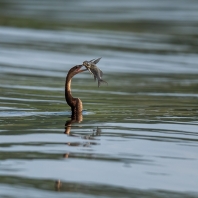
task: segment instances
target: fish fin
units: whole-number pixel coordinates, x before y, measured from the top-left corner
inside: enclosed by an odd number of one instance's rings
[[[100,87],[100,83],[103,82],[107,84],[107,85],[109,84],[105,81],[101,79],[99,80],[98,81],[98,87]]]
[[[91,62],[95,60],[96,59],[93,59],[88,62]]]
[[[102,57],[99,58],[93,61],[94,64],[97,64],[100,60]]]
[[[103,75],[103,72],[99,69],[100,73],[100,77],[104,76]]]

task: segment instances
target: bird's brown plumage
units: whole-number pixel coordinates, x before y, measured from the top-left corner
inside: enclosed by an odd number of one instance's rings
[[[87,70],[88,69],[80,70],[82,66],[83,65],[77,65],[73,67],[69,70],[69,71],[66,77],[65,88],[65,98],[67,103],[71,108],[72,114],[72,118],[76,120],[80,119],[78,118],[77,118],[80,113],[81,115],[82,109],[83,111],[83,106],[81,100],[78,98],[73,98],[73,97],[71,93],[71,81],[74,75],[75,75],[82,72]]]

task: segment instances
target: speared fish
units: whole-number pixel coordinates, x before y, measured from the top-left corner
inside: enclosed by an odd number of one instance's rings
[[[105,82],[108,86],[108,83],[106,81],[102,80],[103,73],[96,65],[100,60],[102,58],[97,58],[99,59],[93,59],[89,61],[85,61],[83,62],[83,66],[84,66],[88,69],[90,73],[94,75],[94,80],[98,79],[98,87],[100,87],[100,83],[103,82]]]

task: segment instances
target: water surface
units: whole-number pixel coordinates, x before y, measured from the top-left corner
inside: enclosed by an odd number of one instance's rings
[[[187,4],[183,1],[173,1],[171,9],[169,1],[159,5],[158,1],[145,1],[144,4],[134,1],[125,5],[117,1],[112,5],[108,0],[105,5],[100,3],[84,0],[80,9],[74,2],[66,6],[62,0],[58,4],[43,2],[42,6],[38,7],[31,1],[14,3],[10,4],[1,1],[2,8],[6,8],[6,12],[2,11],[0,23],[4,25],[0,27],[0,159],[0,196],[5,197],[134,197],[198,197],[197,191],[198,175],[198,156],[197,152],[198,140],[198,89],[197,26],[197,4],[192,2]],[[104,80],[108,81],[108,86],[103,83],[99,89],[88,71],[75,76],[72,82],[72,92],[75,97],[79,97],[83,103],[84,109],[81,122],[71,122],[70,109],[64,100],[64,90],[65,76],[71,67],[84,61],[99,57],[103,57],[98,64],[104,74]],[[43,10],[51,10],[53,20],[41,21],[40,15],[44,16]],[[81,21],[85,26],[79,25],[77,29],[70,21],[77,22]],[[99,13],[100,20],[93,14]],[[79,11],[79,15],[75,15],[73,11]],[[18,18],[13,19],[16,13]],[[127,26],[133,22],[133,26]],[[39,29],[34,29],[39,25]],[[111,22],[112,26],[107,25]]]

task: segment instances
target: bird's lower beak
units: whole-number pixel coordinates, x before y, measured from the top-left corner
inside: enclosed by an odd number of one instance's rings
[[[77,71],[77,73],[80,73],[86,71],[88,69],[84,69],[82,70],[80,69],[84,66],[83,65],[79,65],[79,67]]]

